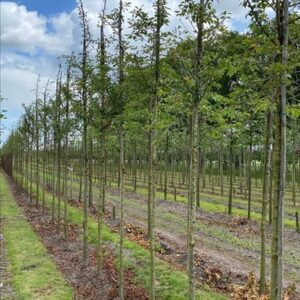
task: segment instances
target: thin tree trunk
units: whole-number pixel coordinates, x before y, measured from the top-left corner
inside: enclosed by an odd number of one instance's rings
[[[260,293],[263,294],[266,292],[266,232],[265,234],[266,228],[267,207],[270,177],[271,161],[272,127],[272,113],[270,109],[266,114],[267,118],[266,126],[265,141],[265,152],[264,165],[263,188],[262,208],[261,223],[261,251],[260,274]]]
[[[168,154],[169,146],[169,138],[167,134],[165,145],[165,153],[164,170],[164,200],[167,200],[167,187],[168,171],[168,160],[169,152]]]
[[[242,154],[240,150],[239,155],[239,184],[240,194],[244,193],[243,192],[243,181],[242,166]]]
[[[190,129],[190,149],[188,195],[188,204],[187,227],[187,244],[188,266],[188,299],[195,299],[195,278],[194,255],[195,240],[194,235],[196,220],[195,216],[196,202],[196,187],[198,148],[197,142],[198,140],[198,116],[199,118],[198,106],[202,96],[202,79],[203,35],[204,13],[204,0],[200,0],[200,4],[197,8],[196,16],[197,24],[197,28],[196,51],[194,75],[194,97],[192,107],[192,111]]]
[[[120,142],[119,140],[120,146],[120,238],[119,259],[119,298],[123,300],[124,298],[124,266],[123,259],[124,237],[124,175],[125,171],[124,156],[124,139],[123,124],[121,124],[120,129]],[[121,8],[122,10],[122,1],[120,1],[120,9],[121,13],[120,14],[122,13]]]
[[[252,154],[252,129],[250,129],[250,141],[248,154],[247,167],[247,193],[248,191],[247,197],[248,205],[247,216],[250,221],[251,215],[251,210],[252,192],[252,174],[251,170]],[[249,126],[252,127],[252,125]]]
[[[200,207],[200,187],[201,169],[201,152],[199,148],[199,144],[200,138],[198,137],[198,151],[197,166],[197,173],[196,190],[196,205],[199,209]],[[198,132],[198,136],[201,135]],[[199,124],[199,129],[200,127],[200,122]],[[197,131],[199,132],[199,130]]]
[[[134,145],[134,153],[133,151],[134,157],[134,163],[133,178],[133,182],[134,192],[138,191],[137,190],[137,145],[135,140]]]
[[[220,183],[221,195],[224,195],[224,165],[223,167],[224,163],[224,159],[223,146],[223,144],[221,140],[220,149]]]
[[[87,69],[88,49],[89,35],[88,22],[85,10],[84,11],[82,0],[80,0],[79,5],[79,14],[81,19],[82,31],[83,29],[82,38],[82,55],[81,72],[82,77],[81,98],[83,103],[82,107],[83,111],[83,130],[82,135],[83,141],[82,150],[84,160],[83,189],[83,199],[84,203],[83,210],[83,261],[86,266],[87,264],[88,246],[87,242],[88,232],[88,223],[88,181],[89,167],[88,150],[88,138],[87,134],[88,128],[88,106],[87,83]]]
[[[46,85],[43,97],[43,140],[43,179],[42,200],[42,209],[44,212],[45,206],[45,198],[46,180],[46,164],[47,156],[46,158],[47,146],[47,133],[46,114],[46,105],[47,93],[49,82],[49,80],[48,80]]]
[[[232,213],[232,207],[233,189],[233,139],[232,128],[230,131],[230,143],[229,150],[230,162],[229,160],[230,168],[230,175],[229,192],[228,209],[228,214],[231,215]]]
[[[38,106],[39,98],[38,100],[39,84],[40,78],[38,78],[36,88],[36,92],[35,111],[35,133],[36,151],[36,205],[38,208],[39,200],[39,193],[40,185],[39,176],[40,172],[39,157],[39,128],[38,111],[39,107]]]
[[[97,270],[99,274],[102,268],[103,258],[103,245],[102,247],[103,241],[103,209],[105,201],[105,171],[104,167],[105,161],[105,156],[104,152],[105,146],[105,137],[103,132],[101,132],[100,135],[100,170],[99,168],[100,176],[100,194],[98,202],[97,215],[97,226],[98,230],[97,241]]]
[[[119,2],[118,28],[118,39],[119,55],[118,59],[119,87],[119,100],[121,104],[122,109],[120,118],[119,131],[119,143],[120,147],[119,160],[119,180],[120,202],[120,234],[119,257],[119,296],[120,300],[123,300],[125,296],[124,293],[124,264],[123,259],[124,237],[124,184],[125,164],[124,129],[123,120],[124,98],[123,93],[124,71],[124,55],[123,32],[123,1],[121,0]]]
[[[92,207],[93,201],[93,141],[92,137],[90,137],[89,146],[89,159],[88,157],[89,165],[89,173],[88,175],[89,179],[89,184],[88,199],[88,203],[89,207]]]
[[[292,202],[294,207],[296,207],[296,133],[297,127],[294,120],[293,119],[292,138]]]
[[[281,79],[279,91],[280,91],[280,96],[277,102],[277,109],[275,119],[276,127],[274,149],[274,182],[273,186],[274,194],[273,217],[272,230],[271,264],[271,299],[280,300],[282,296],[282,274],[283,244],[283,224],[284,204],[286,161],[286,117],[287,75],[288,35],[288,24],[289,2],[288,0],[283,0],[278,4],[277,11],[277,16],[278,24],[280,29],[278,34],[281,52],[281,59],[280,59],[282,68]]]

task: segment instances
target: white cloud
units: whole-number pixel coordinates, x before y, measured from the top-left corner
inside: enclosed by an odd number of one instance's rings
[[[79,49],[81,31],[76,8],[69,14],[62,13],[57,16],[48,19],[40,15],[36,12],[28,11],[25,6],[17,4],[13,2],[1,2],[1,43],[3,48],[14,49],[33,53],[39,49],[41,49],[48,53],[56,55],[60,55],[68,53],[73,49]],[[240,5],[239,1],[233,0],[227,0],[225,1],[215,1],[214,5],[218,13],[226,10],[230,13],[231,19],[226,22],[227,26],[232,29],[236,29],[236,22],[245,23],[246,9]],[[88,13],[88,17],[90,21],[90,30],[93,37],[97,38],[99,34],[99,29],[97,26],[99,13],[102,9],[102,2],[93,0],[83,0],[84,7]],[[168,5],[170,9],[170,22],[169,27],[173,28],[181,23],[175,13],[178,8],[179,0],[169,0]],[[143,6],[146,11],[153,15],[153,6],[151,1],[147,0],[132,0],[130,10],[134,8]],[[107,4],[107,11],[110,11],[118,6],[118,0],[110,0]],[[129,17],[129,12],[126,12],[125,17]],[[125,28],[126,33],[129,28]]]
[[[1,67],[0,79],[1,85],[1,93],[4,98],[8,100],[5,101],[5,107],[11,112],[18,114],[22,112],[22,105],[23,103],[27,105],[31,103],[35,98],[35,89],[38,77],[40,77],[39,86],[39,96],[42,93],[45,85],[48,80],[53,80],[50,82],[54,83],[56,74],[55,75],[56,69],[53,69],[51,74],[51,69],[47,70],[45,64],[43,67],[43,62],[41,61],[40,69],[41,70],[37,69],[38,65],[37,63],[36,67],[32,66],[32,68],[22,68],[20,65],[12,66]],[[51,92],[55,91],[52,88]]]
[[[56,72],[57,68],[58,61],[56,56],[48,56],[44,55],[34,56],[27,56],[19,53],[8,51],[2,51],[1,60],[1,69],[16,68],[22,70],[27,70],[32,72],[39,73],[43,74],[43,76],[52,76]]]
[[[1,43],[2,47],[8,47],[17,48],[28,51],[32,51],[36,48],[36,43],[42,40],[43,38],[46,25],[46,19],[40,16],[38,16],[37,12],[28,12],[24,6],[20,6],[15,3],[11,2],[1,2]]]
[[[38,73],[33,70],[28,70],[9,66],[11,67],[7,67],[1,68],[1,75],[0,79],[1,85],[1,94],[5,100],[3,103],[3,108],[7,111],[5,114],[7,119],[2,123],[4,123],[4,127],[2,139],[4,140],[8,137],[10,130],[16,126],[19,119],[23,112],[22,104],[28,105],[28,104],[32,103],[35,98],[35,92],[33,89],[35,88],[38,77]],[[40,85],[40,93],[41,93],[49,77],[41,77],[39,87]]]
[[[50,25],[52,26],[54,31],[53,33],[49,33],[45,35],[45,40],[46,50],[60,55],[65,54],[70,52],[74,46],[74,27],[75,27],[72,13],[70,14],[62,13],[57,16],[53,17],[49,20]]]
[[[22,103],[28,104],[33,101],[34,96],[32,90],[35,85],[37,78],[37,74],[29,70],[24,70],[16,68],[10,68],[2,68],[1,74],[5,75],[1,77],[1,88],[3,96],[8,100],[5,102],[5,106],[9,112],[13,111],[18,114]]]
[[[33,53],[39,49],[43,49],[47,52],[59,55],[70,49],[72,45],[72,31],[73,23],[69,15],[63,13],[56,17],[54,17],[49,20],[43,16],[34,11],[28,11],[25,6],[12,2],[1,2],[1,47],[7,49],[20,50],[18,51]],[[53,32],[49,32],[49,28],[53,27]]]
[[[1,88],[1,96],[5,98],[3,105],[7,112],[7,118],[4,123],[6,128],[4,131],[4,138],[6,138],[10,129],[12,129],[23,112],[22,103],[29,104],[34,100],[35,96],[33,91],[34,90],[39,73],[41,76],[40,88],[42,89],[48,79],[54,80],[57,70],[57,56],[70,53],[74,45],[74,19],[77,17],[72,14],[62,13],[56,16],[49,18],[40,15],[36,12],[28,11],[26,7],[12,2],[1,2],[1,72],[0,76]]]
[[[246,15],[247,11],[241,4],[242,1],[236,0],[221,0],[219,1],[214,1],[214,7],[215,7],[217,12],[221,13],[221,12],[225,11],[229,12],[233,20],[244,20]]]

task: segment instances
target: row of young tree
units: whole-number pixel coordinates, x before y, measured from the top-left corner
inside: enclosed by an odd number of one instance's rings
[[[93,203],[93,183],[97,181],[101,196],[97,201],[98,223],[98,270],[101,271],[103,242],[102,233],[106,202],[105,196],[106,186],[116,182],[119,189],[120,201],[119,223],[120,228],[119,267],[120,299],[124,299],[124,277],[123,254],[124,232],[124,187],[131,184],[135,192],[140,186],[148,186],[148,232],[151,270],[150,299],[155,299],[155,214],[157,191],[162,191],[166,200],[170,194],[187,193],[187,209],[188,299],[195,299],[194,240],[197,207],[201,207],[201,190],[228,196],[227,214],[232,214],[235,197],[244,197],[247,204],[247,216],[251,218],[253,198],[261,198],[261,262],[260,285],[261,293],[266,293],[266,228],[268,221],[272,225],[271,268],[271,299],[281,299],[282,291],[283,218],[285,189],[290,189],[289,205],[299,209],[300,175],[300,59],[299,50],[300,44],[299,1],[276,0],[268,1],[245,0],[242,4],[247,8],[251,22],[248,33],[233,32],[226,28],[227,13],[217,15],[211,0],[181,0],[177,14],[183,25],[170,32],[168,25],[170,12],[166,0],[153,0],[153,15],[120,0],[117,8],[108,13],[105,0],[99,18],[99,39],[95,40],[90,36],[88,15],[81,0],[78,8],[82,31],[82,49],[80,53],[62,57],[57,76],[55,94],[50,94],[50,80],[41,92],[40,78],[37,82],[35,102],[25,108],[24,115],[2,149],[3,153],[10,153],[13,157],[14,177],[27,192],[30,199],[45,207],[45,188],[53,189],[52,217],[59,227],[63,219],[65,237],[67,233],[67,199],[78,197],[83,203],[83,260],[87,263],[88,209]],[[74,182],[79,182],[79,195],[74,195],[72,187]],[[257,195],[253,192],[262,182],[262,186]],[[191,25],[192,30],[186,30],[187,24]]]

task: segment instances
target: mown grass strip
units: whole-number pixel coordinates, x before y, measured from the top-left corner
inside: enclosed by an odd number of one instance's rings
[[[12,282],[19,300],[32,300],[36,299],[41,300],[66,300],[73,299],[73,290],[66,283],[61,273],[57,270],[55,265],[47,254],[47,251],[37,236],[32,229],[29,223],[26,221],[21,209],[17,205],[3,174],[1,172],[0,176],[2,219],[3,217],[2,228],[2,232],[6,241],[7,253],[11,268],[12,278]]]
[[[203,211],[211,213],[227,213],[227,204],[225,204],[228,200],[226,197],[218,195],[213,195],[206,193],[201,193],[201,200],[200,206]],[[246,209],[233,207],[232,210],[232,216],[242,217],[247,218],[247,214],[248,214]],[[284,217],[284,224],[286,228],[295,229],[295,220]],[[253,211],[251,213],[251,219],[255,221],[260,223],[261,219],[261,213]],[[145,188],[138,187],[136,193],[146,197],[148,194],[148,190]],[[187,203],[187,197],[182,195],[178,194],[176,198],[176,202]],[[157,199],[164,199],[164,193],[157,190],[156,195]],[[246,203],[242,199],[234,198],[233,201],[233,205],[240,203]],[[174,201],[174,195],[170,193],[167,193],[167,198],[166,200],[170,201]],[[285,212],[288,212],[294,215],[294,208],[285,208]],[[72,185],[73,188],[79,188],[79,182],[73,182]],[[128,191],[132,191],[132,186],[125,184],[124,186]],[[117,188],[117,183],[112,182],[110,187]],[[224,204],[207,201],[210,200],[218,200]],[[96,188],[94,184],[93,189]]]
[[[228,200],[225,196],[217,195],[218,194],[213,195],[205,192],[201,192],[200,201],[201,201],[200,205],[203,210],[207,212],[214,213],[227,213],[227,204]],[[238,208],[233,206],[240,204],[247,205],[246,201],[243,199],[234,197],[233,202],[232,215],[247,218],[248,213],[246,208]],[[284,221],[285,228],[295,229],[295,222],[294,218],[295,208],[293,207],[285,207],[285,213],[290,214],[291,218],[288,218],[286,214]],[[251,211],[251,219],[260,223],[261,219],[261,214],[260,212],[261,208],[261,204],[256,201],[252,201],[253,208],[255,208],[259,211]],[[136,193],[144,196],[148,196],[148,191],[146,188],[138,187]],[[177,194],[176,201],[187,204],[187,197],[179,194]],[[164,199],[164,193],[159,191],[156,192],[156,197],[160,199]],[[167,193],[167,201],[174,201],[174,195],[171,193]],[[79,182],[73,182],[71,187],[79,189]],[[132,191],[132,186],[127,184],[123,185],[128,191]],[[116,188],[118,186],[116,182],[111,182],[111,187]],[[75,175],[73,179],[79,179]],[[93,182],[94,189],[96,188]],[[220,204],[215,202],[220,201]],[[67,179],[70,181],[70,178]]]
[[[200,204],[201,209],[202,209],[207,212],[216,213],[226,213],[227,209],[227,205],[218,204],[210,202],[203,200]],[[247,211],[245,210],[233,207],[232,210],[232,215],[234,216],[238,216],[247,218]],[[295,221],[285,218],[284,221],[284,225],[288,228],[294,229],[295,227]],[[260,222],[261,218],[261,213],[251,211],[251,219]],[[177,200],[178,202],[187,203],[187,197],[181,195],[177,195]],[[146,196],[148,192],[147,193],[147,189],[137,188],[137,193],[141,195]],[[164,193],[162,192],[157,192],[156,194],[157,198],[162,199],[164,198]],[[167,200],[170,201],[174,201],[174,195],[170,194],[167,194]],[[130,187],[125,185],[126,189]]]
[[[175,300],[186,299],[187,283],[187,277],[185,273],[178,270],[169,264],[160,259],[156,258],[156,290],[158,299],[170,299]],[[124,244],[125,251],[126,255],[125,260],[125,267],[130,268],[134,273],[137,284],[140,284],[149,290],[150,277],[149,252],[145,249],[136,243],[131,241],[126,238]],[[216,292],[205,286],[201,286],[196,293],[196,299],[207,300],[223,300],[228,299],[225,295]],[[83,222],[83,214],[80,209],[67,204],[68,218],[70,222],[81,227]],[[88,217],[88,239],[91,244],[95,244],[97,240],[97,223],[92,217]],[[108,226],[104,224],[103,233],[103,239],[115,245],[116,249],[119,245],[119,234],[112,232]],[[45,200],[46,206],[50,208],[52,203],[52,194],[46,191],[45,196]],[[36,186],[33,182],[33,189],[34,191]],[[40,199],[43,193],[40,190]]]

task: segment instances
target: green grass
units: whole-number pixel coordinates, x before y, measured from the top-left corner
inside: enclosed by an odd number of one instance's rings
[[[214,213],[226,213],[227,209],[227,205],[218,204],[210,202],[205,201],[201,201],[200,206],[204,211]],[[238,216],[247,218],[247,211],[245,210],[233,207],[232,210],[232,215],[234,216]],[[284,220],[284,224],[287,228],[291,228],[294,229],[295,227],[295,221],[285,218]],[[260,222],[261,218],[261,214],[256,212],[251,211],[251,219]],[[187,203],[187,197],[181,195],[177,195],[177,198],[176,198],[178,202]],[[146,196],[148,192],[147,189],[139,188],[137,188],[137,193]],[[157,199],[158,198],[163,199],[164,197],[164,193],[160,192],[156,192]],[[170,201],[174,201],[174,195],[170,194],[167,194],[167,200]],[[125,186],[126,188],[130,188],[130,186]],[[215,196],[209,196],[213,198]],[[220,198],[222,197],[218,196],[216,197]]]
[[[156,258],[156,291],[158,299],[186,299],[187,283],[187,277],[185,273],[178,270],[169,264],[160,259]],[[150,276],[149,252],[139,245],[125,238],[124,247],[126,253],[125,260],[125,267],[133,270],[137,284],[143,285],[146,289],[149,289]],[[228,299],[225,295],[217,293],[205,286],[201,286],[196,293],[196,299],[213,300],[219,300]],[[83,214],[80,209],[67,204],[69,221],[81,227],[83,220]],[[92,218],[88,216],[88,237],[89,243],[95,244],[97,240],[97,222]],[[117,250],[119,243],[119,235],[111,231],[108,226],[104,225],[103,234],[103,238],[104,240],[113,244]],[[52,198],[52,194],[46,191],[45,200],[47,206],[51,208]],[[33,184],[34,189],[35,191],[35,184]]]
[[[200,205],[203,210],[207,212],[216,213],[227,213],[227,206],[228,198],[225,196],[214,194],[213,195],[206,192],[201,192],[200,201],[201,201]],[[248,215],[247,208],[243,208],[233,207],[236,205],[247,205],[247,202],[243,199],[234,196],[233,200],[232,215],[234,216],[238,216],[247,218]],[[295,229],[295,222],[294,218],[295,208],[293,207],[286,206],[285,211],[286,215],[284,220],[284,224],[286,228]],[[260,201],[253,199],[252,204],[251,219],[260,222],[261,218],[261,205]],[[178,202],[187,203],[187,197],[179,194],[179,192],[183,189],[179,188],[177,190],[178,193],[176,198]],[[147,196],[149,191],[145,188],[139,187],[137,189],[137,193],[143,196]],[[156,195],[158,199],[164,199],[164,193],[157,190]],[[174,195],[171,193],[167,193],[167,200],[174,201]],[[130,191],[132,190],[132,186],[125,184],[125,188]],[[79,183],[73,181],[73,187],[79,188]],[[111,182],[111,187],[117,187],[117,182]],[[78,179],[77,175],[73,177]]]
[[[7,253],[10,265],[12,276],[12,283],[15,289],[18,299],[32,300],[36,299],[41,300],[65,300],[74,298],[72,289],[68,286],[63,277],[49,257],[45,248],[29,224],[25,219],[21,209],[17,205],[8,187],[6,180],[2,174],[0,174],[2,216],[4,219],[2,230],[6,241]]]

